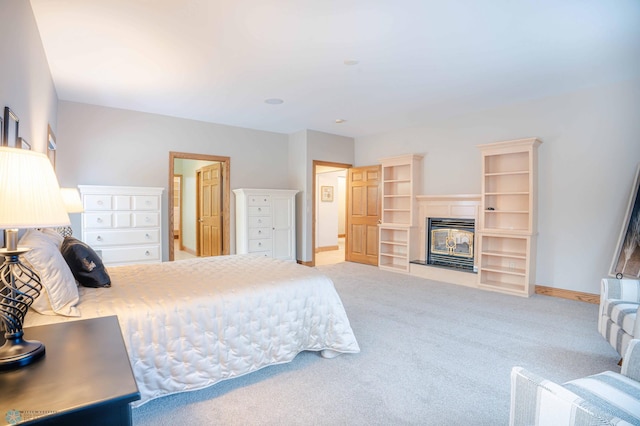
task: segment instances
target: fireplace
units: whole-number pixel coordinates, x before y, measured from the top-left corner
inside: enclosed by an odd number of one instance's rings
[[[426,263],[429,265],[438,266],[473,272],[474,268],[474,245],[475,223],[475,219],[453,218],[426,218],[426,245],[425,249],[426,257]]]

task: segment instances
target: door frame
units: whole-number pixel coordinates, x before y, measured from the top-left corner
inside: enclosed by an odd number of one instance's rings
[[[183,178],[182,174],[174,174],[173,177],[175,180],[175,177],[179,177],[179,183],[180,187],[179,189],[180,193],[179,202],[178,200],[179,206],[179,211],[180,217],[178,227],[178,243],[181,249],[183,248],[182,243],[182,219],[183,215],[182,196],[183,189],[182,188],[183,182]],[[176,196],[174,191],[174,195],[169,199],[173,206],[173,196]],[[175,191],[175,182],[176,181],[172,180],[173,184],[172,189]],[[174,239],[173,241],[175,242],[175,235],[173,235]],[[175,215],[174,220],[175,222]]]
[[[351,164],[343,163],[329,162],[318,160],[313,160],[312,165],[312,244],[311,251],[312,255],[311,264],[306,266],[315,266],[316,252],[315,254],[316,236],[316,212],[317,194],[316,187],[317,183],[316,178],[317,170],[317,166],[325,166],[346,169],[352,168],[354,166]]]
[[[197,160],[219,162],[223,164],[221,175],[223,181],[222,188],[223,194],[222,199],[223,229],[223,241],[222,254],[226,255],[230,254],[230,157],[211,155],[169,151],[169,191],[168,195],[169,199],[169,224],[168,229],[170,245],[169,246],[169,261],[174,261],[174,241],[173,228],[174,224],[173,203],[173,198],[174,194],[173,187],[174,163],[175,159]]]

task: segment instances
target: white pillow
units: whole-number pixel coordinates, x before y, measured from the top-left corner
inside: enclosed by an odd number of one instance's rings
[[[31,308],[42,314],[49,315],[80,316],[80,311],[76,306],[79,301],[79,296],[76,282],[71,271],[54,241],[42,232],[34,229],[28,229],[19,242],[18,246],[32,248],[21,256],[21,260],[33,269],[40,277],[43,288],[40,295],[35,299]]]
[[[51,241],[55,243],[58,248],[59,250],[61,246],[64,239],[64,237],[55,229],[57,228],[42,228],[41,231],[44,235],[48,237]]]

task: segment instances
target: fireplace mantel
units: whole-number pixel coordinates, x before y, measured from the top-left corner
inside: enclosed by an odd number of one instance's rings
[[[426,243],[425,239],[426,231],[426,219],[430,217],[433,218],[459,218],[474,219],[477,227],[479,218],[479,212],[481,204],[481,194],[445,194],[443,195],[420,195],[416,196],[418,209],[418,218],[420,229],[420,260],[426,260]],[[425,265],[412,264],[410,267],[410,273],[416,275],[440,281],[471,286],[476,286],[477,278],[476,274],[451,270]],[[477,249],[475,258],[477,262]]]

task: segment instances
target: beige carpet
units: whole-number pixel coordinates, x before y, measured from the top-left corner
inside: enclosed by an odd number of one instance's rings
[[[537,295],[523,298],[482,291],[379,270],[373,267],[346,262],[317,267],[334,280],[362,350],[360,354],[340,356],[329,361],[313,353],[301,353],[290,364],[268,367],[250,375],[222,382],[203,390],[165,397],[148,403],[133,411],[134,425],[139,426],[184,425],[459,425],[508,425],[509,399],[509,374],[512,366],[521,365],[549,379],[561,382],[606,370],[619,371],[617,353],[597,334],[597,305]]]

